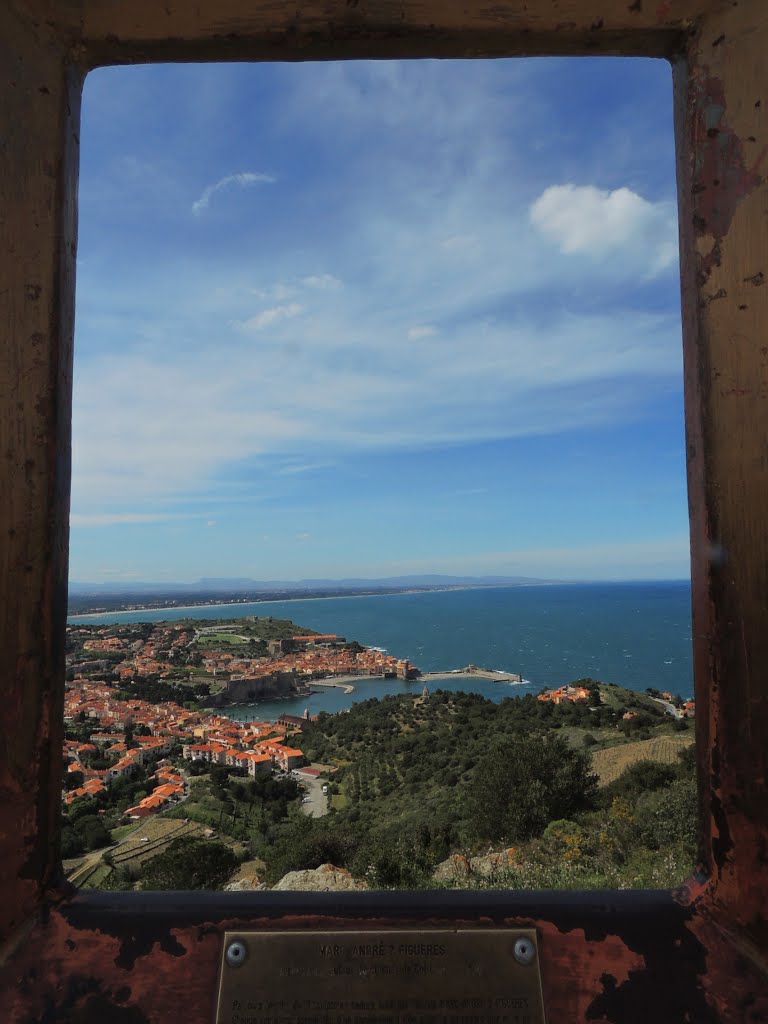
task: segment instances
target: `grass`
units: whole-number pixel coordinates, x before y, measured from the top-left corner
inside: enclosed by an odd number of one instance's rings
[[[62,862],[62,866],[65,876],[68,877],[81,868],[84,862],[85,857],[81,856],[76,858],[64,859]]]
[[[239,646],[248,644],[248,638],[243,639],[241,635],[223,632],[221,633],[208,633],[201,636],[197,641],[197,645],[207,647],[222,644]]]
[[[105,881],[112,871],[112,867],[101,860],[97,864],[90,874],[80,883],[80,888],[97,889],[102,887]]]
[[[113,843],[116,843],[123,839],[134,831],[137,827],[136,823],[132,823],[127,825],[119,826],[111,830],[110,834]]]
[[[147,819],[136,831],[133,837],[114,852],[114,862],[116,866],[133,861],[137,863],[150,859],[161,851],[175,839],[203,833],[202,826],[192,822],[188,824],[183,821],[155,816]],[[149,842],[142,842],[145,837]]]
[[[638,761],[647,759],[666,764],[677,764],[679,751],[693,744],[693,737],[689,734],[668,734],[650,739],[622,744],[592,752],[592,762],[594,771],[599,775],[600,785],[606,785],[615,780],[627,767]]]

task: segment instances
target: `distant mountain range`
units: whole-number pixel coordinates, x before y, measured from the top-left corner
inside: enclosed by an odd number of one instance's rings
[[[137,595],[162,594],[173,595],[195,593],[227,594],[246,593],[257,591],[275,591],[293,592],[327,590],[396,589],[466,586],[497,586],[521,584],[550,583],[555,581],[519,576],[457,576],[434,574],[374,578],[306,579],[296,581],[256,580],[245,578],[203,578],[191,583],[139,581],[99,582],[70,581],[69,588],[70,595]]]

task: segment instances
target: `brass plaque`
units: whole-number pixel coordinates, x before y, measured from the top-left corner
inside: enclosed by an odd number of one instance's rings
[[[224,936],[216,1024],[545,1024],[537,938],[535,929],[430,930],[232,932]]]

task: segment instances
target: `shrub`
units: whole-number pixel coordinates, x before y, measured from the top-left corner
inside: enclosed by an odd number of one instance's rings
[[[238,865],[238,858],[229,847],[219,842],[193,837],[174,840],[165,850],[150,860],[143,874],[143,888],[163,890],[217,889],[222,887]]]
[[[524,839],[540,835],[551,820],[571,817],[575,813],[593,805],[597,789],[597,776],[592,773],[588,754],[572,749],[562,737],[518,734],[494,745],[475,769],[467,802],[468,817],[477,837],[494,841],[501,839]]]

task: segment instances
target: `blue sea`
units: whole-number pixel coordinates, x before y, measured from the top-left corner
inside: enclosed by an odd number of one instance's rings
[[[428,682],[431,688],[474,690],[494,700],[561,684],[586,676],[638,690],[651,686],[689,697],[693,693],[689,582],[641,582],[538,585],[267,602],[77,616],[69,620],[100,623],[238,617],[253,615],[287,618],[310,629],[341,634],[410,661],[424,671],[451,671],[471,664],[521,674],[526,682],[518,685],[455,675]],[[272,719],[281,714],[341,710],[355,701],[385,694],[420,691],[422,683],[397,681],[356,682],[353,695],[328,687],[308,698],[263,703],[231,709],[234,716]]]

